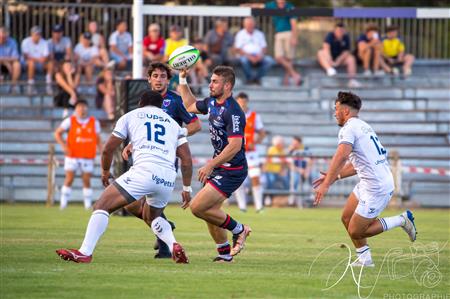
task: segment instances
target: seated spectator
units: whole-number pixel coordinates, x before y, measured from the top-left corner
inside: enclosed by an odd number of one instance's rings
[[[325,38],[322,49],[318,50],[317,56],[319,63],[325,70],[328,76],[334,76],[338,73],[335,68],[344,65],[346,66],[348,75],[350,79],[349,84],[348,82],[349,87],[361,87],[360,83],[354,79],[357,67],[355,58],[350,51],[350,44],[351,46],[350,38],[346,31],[345,27],[343,23],[337,23],[335,26],[333,31],[328,33]]]
[[[97,80],[96,84],[97,88],[96,101],[96,107],[99,109],[103,109],[107,115],[110,120],[114,119],[114,115],[116,99],[115,84],[114,74],[112,68],[105,68],[100,74]]]
[[[371,63],[372,65],[373,73],[377,76],[383,75],[384,73],[381,69],[383,44],[380,40],[380,36],[378,32],[378,26],[375,24],[367,24],[366,27],[365,32],[360,35],[357,41],[357,54],[358,58],[362,61],[365,76],[372,76]]]
[[[20,76],[21,70],[19,59],[19,54],[17,42],[13,38],[9,37],[9,31],[4,27],[0,27],[0,77],[1,77],[0,81],[2,81],[5,75],[9,75],[11,79],[11,92],[15,94],[20,93],[20,89],[17,83]]]
[[[287,191],[289,190],[288,176],[288,172],[287,172],[289,164],[284,157],[286,156],[284,146],[284,139],[280,136],[274,136],[272,139],[272,146],[268,150],[267,155],[267,159],[266,163],[264,167],[266,178],[267,185],[267,189],[283,189]]]
[[[57,69],[55,75],[55,79],[58,89],[56,94],[54,98],[54,103],[56,107],[61,107],[65,108],[63,115],[63,117],[68,116],[68,108],[72,108],[78,99],[77,88],[79,84],[80,78],[80,74],[78,73],[70,60],[65,60]]]
[[[160,31],[160,26],[156,23],[151,23],[148,28],[148,34],[144,38],[143,42],[143,46],[144,64],[146,65],[152,62],[164,62],[164,57],[165,41],[162,37]]]
[[[169,38],[166,39],[165,44],[164,57],[164,61],[168,61],[170,56],[174,50],[182,46],[184,46],[188,44],[187,40],[183,38],[183,34],[180,26],[176,25],[172,25],[169,29]]]
[[[302,137],[296,136],[292,138],[292,142],[288,149],[290,157],[293,157],[293,163],[291,164],[292,184],[293,190],[298,191],[300,186],[300,191],[303,192],[309,191],[308,185],[304,183],[310,181],[311,161],[309,157],[310,153],[307,147],[305,147],[302,141]]]
[[[386,31],[386,37],[383,41],[383,58],[386,65],[385,69],[386,71],[395,75],[399,73],[396,67],[398,65],[402,65],[403,71],[403,75],[407,76],[411,75],[412,71],[412,65],[414,61],[414,56],[411,54],[405,54],[405,47],[402,41],[398,37],[398,26],[389,26]]]
[[[274,50],[275,60],[285,69],[285,75],[283,81],[283,85],[288,86],[290,77],[295,85],[301,85],[302,81],[300,74],[294,69],[293,61],[295,54],[298,36],[297,35],[297,17],[293,16],[273,16],[272,20],[275,31],[274,41]],[[291,3],[284,0],[269,1],[265,5],[265,9],[279,9],[290,10],[294,9],[294,5]]]
[[[119,21],[116,26],[116,30],[110,35],[109,39],[110,53],[110,57],[115,61],[117,68],[122,70],[126,69],[130,65],[132,58],[132,38],[131,34],[127,30],[127,23],[124,21]]]
[[[49,61],[49,50],[47,42],[41,37],[41,29],[37,26],[33,26],[30,31],[31,35],[23,40],[21,46],[22,54],[22,58],[23,64],[27,72],[28,83],[27,90],[27,94],[33,94],[36,92],[35,85],[35,79],[36,71],[40,72],[44,72],[46,70],[47,75],[46,76],[47,90],[48,94],[52,92],[51,84],[52,80],[52,72],[53,68],[51,63]]]
[[[72,60],[72,45],[71,41],[69,37],[63,36],[63,25],[57,24],[52,27],[52,31],[51,38],[47,42],[49,50],[49,55],[50,61],[53,66],[62,62],[65,60]]]
[[[263,33],[255,28],[255,21],[253,17],[246,17],[243,22],[243,29],[238,32],[235,38],[235,42],[234,46],[239,56],[240,62],[243,68],[248,85],[254,83],[260,85],[262,77],[263,77],[274,63],[274,61],[270,56],[266,55],[267,45],[265,37]],[[253,71],[256,70],[256,73]]]
[[[108,52],[106,48],[106,45],[104,36],[98,32],[98,26],[96,21],[92,21],[88,23],[87,30],[92,36],[91,41],[93,45],[94,46],[98,49],[101,62],[105,65],[109,62],[109,57]],[[110,62],[114,63],[116,62],[112,61]]]
[[[84,74],[88,83],[92,83],[94,70],[94,66],[101,67],[105,67],[105,64],[100,60],[98,48],[93,45],[91,41],[92,40],[92,36],[90,32],[84,32],[80,37],[80,42],[75,46],[74,53],[75,61],[78,68],[79,75]]]
[[[226,19],[219,18],[215,21],[215,25],[214,29],[209,30],[206,35],[204,39],[205,45],[205,50],[211,58],[212,62],[211,69],[218,65],[229,64],[229,52],[233,44],[233,37],[228,30],[228,23]]]

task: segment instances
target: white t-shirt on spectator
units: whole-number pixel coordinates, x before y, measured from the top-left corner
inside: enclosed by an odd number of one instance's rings
[[[264,34],[259,30],[255,29],[251,34],[246,30],[242,28],[237,34],[235,38],[235,48],[240,49],[247,54],[254,55],[263,54],[263,49],[267,47],[267,43]]]
[[[132,53],[128,53],[128,48],[132,46],[132,37],[130,33],[129,32],[125,32],[121,34],[117,31],[115,31],[110,35],[109,40],[109,46],[115,45],[122,53],[126,53],[130,54]]]
[[[99,51],[97,47],[93,46],[87,47],[87,48],[82,45],[83,44],[79,43],[75,46],[74,52],[79,58],[82,62],[88,62],[92,60],[94,58],[99,56]]]
[[[41,38],[37,44],[33,42],[31,37],[27,37],[22,41],[21,48],[22,54],[26,55],[33,58],[37,58],[48,57],[49,55],[49,51],[47,42],[43,39]]]

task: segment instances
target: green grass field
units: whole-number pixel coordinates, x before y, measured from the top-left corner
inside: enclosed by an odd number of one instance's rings
[[[109,228],[98,244],[92,264],[78,264],[62,261],[55,253],[55,249],[63,247],[78,248],[81,243],[90,214],[77,205],[71,205],[62,213],[57,207],[47,208],[39,204],[21,204],[11,205],[1,204],[1,275],[0,298],[214,298],[358,298],[358,289],[353,280],[349,269],[340,282],[329,290],[322,290],[336,282],[346,269],[347,249],[339,247],[339,243],[351,244],[340,222],[340,210],[324,208],[299,210],[293,209],[269,209],[263,214],[256,214],[251,210],[244,215],[234,208],[227,209],[235,218],[252,226],[253,233],[248,240],[247,247],[231,264],[215,264],[210,261],[215,255],[215,246],[208,234],[204,223],[186,211],[174,206],[168,208],[167,215],[177,223],[176,237],[185,248],[190,259],[190,265],[175,264],[170,260],[153,260],[153,237],[143,222],[131,217],[111,217]],[[449,257],[450,215],[448,210],[416,210],[415,215],[419,233],[417,241],[413,247],[405,233],[399,228],[369,240],[376,267],[364,270],[361,276],[360,296],[372,298],[450,298],[450,264]],[[394,215],[400,211],[388,210],[383,215]],[[327,250],[312,264],[321,251],[330,246]]]

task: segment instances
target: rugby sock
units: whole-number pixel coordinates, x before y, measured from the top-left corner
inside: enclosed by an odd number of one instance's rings
[[[231,248],[231,247],[228,241],[224,242],[226,243],[220,244],[216,244],[217,248],[218,254],[219,257],[227,260],[231,260],[232,258],[230,254]]]
[[[260,185],[256,186],[253,186],[252,189],[253,196],[255,208],[257,212],[263,209],[263,199],[262,186]]]
[[[92,204],[92,200],[93,190],[92,188],[83,188],[84,206],[86,210],[90,209]]]
[[[170,250],[171,253],[172,251],[174,242],[175,244],[176,242],[175,237],[174,237],[171,226],[168,221],[161,217],[158,217],[152,221],[151,226],[152,229],[156,236],[161,239],[164,243],[166,243]]]
[[[81,247],[80,247],[79,251],[84,254],[89,256],[92,255],[98,241],[105,231],[108,225],[110,215],[107,211],[103,210],[95,210],[92,214],[87,227],[85,237]]]
[[[397,227],[405,225],[405,220],[401,215],[397,215],[397,216],[381,218],[378,219],[380,222],[383,228],[383,231],[386,231],[391,229]]]
[[[246,186],[242,185],[234,192],[236,199],[237,203],[240,210],[244,211],[247,209],[246,200],[245,187]]]
[[[371,254],[370,247],[367,245],[364,246],[359,248],[356,248],[356,254],[359,259],[360,257],[361,262],[369,261],[373,261],[372,260]]]
[[[219,226],[230,231],[235,235],[238,234],[240,234],[243,230],[244,229],[242,224],[236,221],[227,214],[224,223],[221,225]]]
[[[60,208],[61,210],[66,208],[69,200],[71,196],[71,187],[68,187],[64,185],[61,189],[60,206]]]

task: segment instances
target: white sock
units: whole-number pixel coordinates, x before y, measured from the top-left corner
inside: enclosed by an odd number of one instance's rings
[[[240,223],[238,221],[236,227],[232,230],[232,234],[240,234],[243,230],[243,225]]]
[[[381,218],[378,219],[382,225],[383,229],[383,231],[386,231],[396,227],[402,226],[405,224],[405,220],[404,219],[401,215],[397,215],[397,216]]]
[[[70,200],[71,194],[71,187],[63,186],[61,189],[60,206],[60,208],[61,210],[66,208],[69,200]]]
[[[107,211],[103,210],[97,210],[92,213],[86,230],[85,237],[79,251],[85,255],[92,255],[98,241],[103,234],[106,230],[109,222],[109,215],[110,215]]]
[[[52,79],[51,74],[47,74],[46,77],[46,83],[51,83],[52,81]]]
[[[262,186],[260,185],[256,186],[253,186],[252,189],[254,204],[256,211],[262,210],[263,206],[263,201]]]
[[[152,229],[156,236],[162,240],[169,248],[170,252],[172,252],[173,248],[173,244],[177,242],[176,241],[172,230],[170,225],[168,221],[161,217],[158,217],[152,221],[151,226]]]
[[[369,261],[373,261],[372,260],[371,254],[370,247],[367,245],[364,246],[359,248],[356,248],[356,254],[359,259],[360,257],[361,262]]]
[[[243,183],[234,193],[236,198],[237,203],[240,210],[245,210],[247,209],[246,202],[246,198],[245,187]]]
[[[83,188],[84,206],[86,210],[90,209],[92,204],[92,200],[93,190],[92,188]]]

